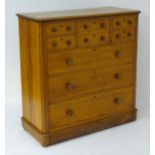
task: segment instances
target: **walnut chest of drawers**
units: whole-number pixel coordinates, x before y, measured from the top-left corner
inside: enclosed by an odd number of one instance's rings
[[[138,17],[139,11],[135,10],[125,9],[110,7],[101,8],[81,10],[59,11],[54,12],[34,13],[18,14],[19,20],[20,42],[21,68],[22,85],[23,113],[22,121],[24,128],[40,141],[44,146],[93,132],[132,121],[136,119],[135,96],[136,72],[137,34]]]

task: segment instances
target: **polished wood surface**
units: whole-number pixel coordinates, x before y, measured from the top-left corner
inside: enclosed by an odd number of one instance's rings
[[[49,76],[49,99],[50,97],[49,103],[57,102],[61,100],[69,99],[75,97],[77,97],[83,94],[94,92],[100,90],[114,89],[123,87],[128,86],[133,84],[134,74],[133,66],[130,63],[129,65],[125,65],[121,66],[107,68],[105,69],[101,68],[89,70],[77,71],[67,73],[67,71],[65,74],[53,75]]]
[[[95,120],[114,115],[115,114],[120,113],[124,111],[132,110],[134,108],[133,95],[133,89],[134,88],[130,87],[129,88],[125,88],[111,91],[105,91],[107,92],[102,91],[89,95],[88,95],[71,100],[67,100],[63,102],[60,102],[56,104],[49,105],[50,122],[50,126],[51,130],[59,130],[64,128],[65,127],[76,126],[76,125]]]
[[[136,107],[135,103],[136,89],[136,68],[137,46],[137,38],[138,16],[139,11],[109,7],[108,8],[88,9],[84,10],[46,13],[19,14],[20,49],[21,63],[22,90],[23,112],[22,120],[24,128],[40,141],[44,145],[48,145],[103,129],[135,120],[136,116]]]
[[[46,131],[45,126],[44,118],[44,114],[43,110],[45,105],[44,104],[44,93],[43,89],[44,85],[43,75],[44,77],[43,70],[43,65],[42,48],[42,44],[40,36],[41,34],[40,28],[41,28],[39,23],[32,21],[30,21],[26,19],[21,18],[19,19],[20,41],[20,45],[21,65],[22,87],[23,105],[23,114],[25,118],[26,119],[32,123],[38,130],[42,131]]]
[[[128,45],[117,45],[104,47],[90,48],[84,49],[86,48],[80,48],[73,50],[64,51],[58,52],[53,51],[53,50],[48,52],[47,56],[48,62],[47,62],[49,74],[53,74],[66,72],[83,69],[88,69],[96,67],[101,67],[103,68],[112,66],[125,64],[132,63],[136,54],[134,44],[130,44]]]
[[[88,9],[70,10],[58,11],[46,12],[28,13],[20,13],[16,15],[27,18],[34,20],[41,21],[45,21],[61,19],[78,18],[82,18],[98,16],[108,16],[124,14],[129,14],[138,13],[141,11],[136,10],[120,8],[112,7],[103,7],[99,8],[92,8]]]

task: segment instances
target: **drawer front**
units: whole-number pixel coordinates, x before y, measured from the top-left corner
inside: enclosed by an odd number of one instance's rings
[[[76,47],[75,46],[75,37],[72,35],[67,36],[55,37],[47,39],[47,49],[50,50],[55,50],[64,49],[69,48],[67,49],[72,48]]]
[[[127,30],[117,30],[112,32],[112,38],[111,36],[112,43],[122,43],[127,42],[133,40],[135,40],[136,36],[136,31],[133,29],[129,29]]]
[[[75,23],[73,22],[57,22],[55,23],[54,21],[53,23],[49,23],[45,25],[45,29],[46,35],[65,35],[74,34],[75,30]]]
[[[94,66],[100,66],[104,67],[118,65],[122,64],[133,63],[136,54],[134,45],[133,44],[130,44],[126,45],[118,45],[106,47],[104,48],[105,47],[96,48],[94,52],[95,63],[96,65]]]
[[[48,57],[48,70],[49,74],[53,74],[58,73],[69,71],[81,69],[88,68],[91,66],[92,66],[92,50],[88,49],[87,50],[83,49],[80,49],[76,50],[68,51],[57,53],[49,54]]]
[[[63,74],[57,74],[49,76],[49,102],[52,103],[61,101],[65,99],[71,98],[77,96],[87,93],[88,93],[103,89],[116,88],[118,88],[126,86],[133,84],[134,75],[133,66],[134,65],[128,64],[130,65],[126,65],[117,67],[113,67],[104,69],[104,68],[97,69],[83,70],[70,72]]]
[[[81,33],[82,32],[96,31],[100,30],[99,31],[105,30],[109,30],[110,28],[110,22],[109,18],[105,17],[106,18],[101,18],[87,19],[88,20],[84,19],[78,22],[77,23],[77,32]]]
[[[110,91],[102,91],[87,96],[79,97],[75,99],[71,100],[69,100],[55,104],[49,105],[49,110],[50,128],[53,130],[63,128],[69,126],[73,126],[81,123],[85,123],[96,120],[100,118],[102,118],[110,116],[114,114],[115,114],[128,111],[134,108],[134,100],[133,87],[129,87],[121,89]]]
[[[99,47],[96,48],[80,49],[69,51],[57,53],[49,54],[48,57],[48,69],[50,74],[60,73],[63,72],[75,70],[92,68],[94,66],[100,66],[104,67],[122,64],[131,63],[133,62],[135,54],[135,49],[133,45],[128,45],[130,46],[124,45],[119,45],[119,46]]]
[[[91,70],[81,70],[81,71],[74,72],[76,71],[66,73],[64,74],[53,75],[49,76],[49,96],[49,103],[53,103],[58,102],[62,100],[67,99],[74,96],[83,94],[84,93],[91,90],[92,88],[91,84],[93,81],[93,71]]]
[[[107,45],[109,43],[110,39],[110,35],[109,34],[111,33],[107,32],[101,31],[103,32],[98,32],[90,33],[82,34],[77,36],[77,43],[79,47],[89,47],[96,46]]]
[[[136,27],[137,21],[137,15],[126,15],[124,16],[118,16],[112,17],[112,23],[111,21],[112,25],[112,29],[117,29],[128,28],[132,28]]]
[[[96,79],[98,86],[99,87],[104,89],[119,88],[134,84],[134,73],[133,64],[127,64],[129,65],[124,65],[119,67],[118,65],[118,67],[114,67],[103,69],[101,68],[97,69],[95,73]]]

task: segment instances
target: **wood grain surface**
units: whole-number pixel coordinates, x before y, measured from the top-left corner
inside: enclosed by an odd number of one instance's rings
[[[22,119],[23,127],[33,135],[39,142],[45,146],[86,134],[96,131],[132,121],[136,119],[136,70],[137,50],[138,16],[140,11],[134,10],[108,7],[106,8],[99,8],[80,10],[60,11],[44,13],[38,13],[18,14],[19,18],[20,46],[22,95],[23,114]]]

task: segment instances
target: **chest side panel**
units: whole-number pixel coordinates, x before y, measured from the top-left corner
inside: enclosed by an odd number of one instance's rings
[[[43,82],[44,76],[43,60],[42,45],[41,24],[37,22],[29,20],[23,18],[19,18],[20,28],[20,43],[21,51],[21,67],[22,81],[23,111],[23,118],[30,122],[33,126],[42,132],[45,132],[46,124],[45,126],[44,115],[45,100],[44,95],[44,80]]]

